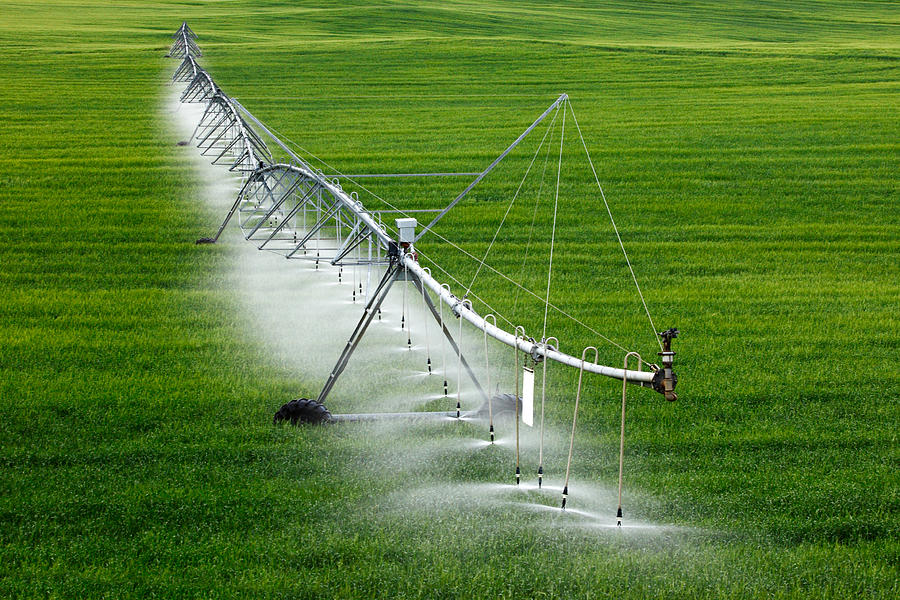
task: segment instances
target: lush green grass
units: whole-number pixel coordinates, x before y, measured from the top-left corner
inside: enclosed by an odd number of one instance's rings
[[[278,2],[164,3],[10,2],[0,7],[2,148],[0,198],[0,592],[3,596],[598,597],[896,597],[900,575],[898,351],[900,107],[900,10],[890,3],[636,3],[617,6],[436,3],[304,7]],[[508,447],[474,451],[463,442],[485,434],[475,426],[387,428],[370,425],[293,430],[271,427],[271,413],[290,397],[315,394],[321,383],[250,335],[228,272],[235,256],[227,249],[192,246],[219,218],[202,202],[201,182],[163,109],[174,62],[163,58],[171,34],[184,19],[199,33],[205,64],[222,87],[275,129],[344,172],[481,169],[561,92],[568,92],[658,327],[678,325],[679,402],[669,406],[652,393],[632,393],[626,511],[633,518],[672,527],[649,533],[618,535],[527,508],[524,499],[487,485],[512,479]],[[607,221],[584,216],[602,209],[568,123],[553,298],[559,305],[647,357],[656,351]],[[591,380],[581,418],[574,476],[604,499],[615,480],[617,384]],[[483,252],[539,140],[528,141],[438,231],[477,255]],[[370,189],[404,208],[440,206],[461,189],[460,181],[374,182]],[[535,195],[526,187],[490,262],[505,272],[519,272]],[[539,308],[483,272],[474,289],[523,322],[540,323]],[[559,439],[572,410],[572,375],[555,370],[548,417]],[[474,266],[435,239],[421,247],[464,282]],[[550,329],[572,353],[596,338],[556,317]],[[530,253],[546,257],[546,196]],[[532,289],[542,289],[545,257],[523,275]],[[547,461],[557,483],[562,457],[557,443]],[[353,389],[335,394],[336,407],[353,408]],[[602,359],[617,365],[622,354],[603,346]],[[529,493],[536,504],[558,500]]]

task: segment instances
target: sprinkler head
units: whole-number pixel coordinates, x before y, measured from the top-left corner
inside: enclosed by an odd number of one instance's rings
[[[445,379],[443,383],[444,393],[444,397],[447,397],[448,395],[448,383],[446,379]]]
[[[432,372],[432,367],[430,357],[428,357],[427,360],[427,368],[428,374],[431,374]]]
[[[619,506],[617,511],[616,518],[617,523],[617,527],[621,527],[622,525],[622,519],[623,515],[621,506]]]
[[[516,469],[516,485],[518,486],[520,484],[521,474],[519,466],[517,466]]]
[[[408,336],[408,350],[411,350],[411,337]]]
[[[461,415],[461,406],[459,401],[458,400],[456,407],[456,418],[459,419],[460,419]]]
[[[542,486],[542,480],[543,472],[542,465],[540,465],[538,471],[538,484],[539,490]]]
[[[493,444],[494,442],[494,427],[491,423],[489,430],[490,436],[490,443]]]
[[[379,322],[380,321],[382,320],[382,312],[380,308],[378,308],[377,313]]]
[[[568,493],[568,489],[567,485],[566,485],[563,490],[562,497],[562,502],[561,509],[565,511],[567,499]]]

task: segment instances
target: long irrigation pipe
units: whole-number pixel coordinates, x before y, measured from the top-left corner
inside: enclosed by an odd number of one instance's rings
[[[426,271],[418,262],[414,252],[411,247],[408,251],[401,251],[399,258],[400,266],[415,276],[436,295],[441,303],[447,304],[456,316],[467,321],[480,330],[500,342],[536,357],[543,357],[571,367],[648,387],[654,387],[655,372],[649,371],[637,371],[590,363],[584,364],[579,358],[558,351],[527,338],[519,337],[488,322],[470,306],[452,293]],[[218,91],[228,109],[237,109],[269,136],[272,140],[294,159],[294,164],[267,165],[258,170],[281,168],[293,170],[316,182],[337,200],[344,209],[350,212],[362,222],[371,238],[387,251],[397,243],[365,208],[359,200],[353,198],[334,180],[330,180],[319,170],[315,169],[297,155],[268,128],[237,101]],[[236,119],[242,134],[249,137],[242,119]],[[566,98],[563,94],[550,108]],[[520,138],[533,128],[534,123]]]

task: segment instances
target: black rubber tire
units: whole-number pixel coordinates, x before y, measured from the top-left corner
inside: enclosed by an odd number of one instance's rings
[[[329,422],[331,419],[331,414],[324,405],[314,400],[304,398],[300,398],[289,402],[283,405],[274,415],[273,423],[288,422],[293,425],[306,424],[320,424]]]
[[[495,394],[491,400],[491,409],[495,417],[508,414],[514,416],[517,402],[521,413],[522,404],[521,398],[518,398],[518,403],[514,394]],[[488,402],[484,402],[477,412],[484,418],[488,418],[489,412]]]

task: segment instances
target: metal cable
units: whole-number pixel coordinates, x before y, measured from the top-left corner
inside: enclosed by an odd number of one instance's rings
[[[474,284],[488,255],[490,252],[515,202],[545,141],[550,129],[548,126],[534,155],[519,184],[515,193],[507,207],[506,211],[477,269],[464,295],[466,297]],[[554,121],[559,109],[559,104],[554,115]]]
[[[653,335],[657,342],[661,351],[663,348],[662,343],[658,335],[647,305],[637,280],[612,214],[595,168],[573,110],[572,109],[573,120],[576,125],[580,138],[593,173],[604,204],[606,208],[618,241],[635,284],[647,316],[650,323]]]
[[[575,322],[607,342],[628,353],[628,349],[605,336],[598,331],[552,303],[550,303],[550,307],[571,320]],[[510,283],[543,303],[544,299],[516,282],[505,274],[499,271],[485,262],[485,267],[489,270],[502,277]],[[433,233],[473,260],[478,261],[479,259],[459,246],[437,234],[432,230]],[[432,260],[431,262],[449,277],[461,287],[465,286],[458,280],[454,278],[444,269]],[[419,254],[425,256],[421,250],[417,250]],[[504,320],[511,324],[509,320],[503,317]],[[470,295],[477,298],[474,293]]]
[[[553,253],[555,241],[555,233],[557,220],[558,206],[558,198],[561,173],[561,165],[565,128],[566,105],[568,101],[563,104],[563,117],[561,129],[560,146],[556,187],[554,203],[554,208],[551,235],[551,242],[549,256],[547,283],[544,315],[542,335],[543,340],[546,336],[547,320],[549,308],[549,300],[551,283],[553,260]]]
[[[535,201],[528,239],[525,250],[518,278],[522,279],[524,275],[527,262],[533,237],[535,223],[542,194],[545,178],[547,165],[549,161],[549,154],[552,141],[553,130],[551,131],[548,143],[538,191]],[[516,314],[520,290],[517,288],[515,292],[514,301],[513,313]],[[556,117],[558,116],[558,110],[552,120],[549,127],[554,129]]]
[[[609,338],[590,326],[555,305],[550,303],[550,307],[565,317],[583,327],[606,342],[626,352],[628,349]],[[269,130],[336,173],[343,176],[341,172],[311,152],[273,128],[268,126]],[[536,294],[485,262],[485,267],[516,287],[542,302],[542,298]],[[409,217],[410,215],[353,179],[346,178],[357,185],[364,191],[404,216]],[[473,255],[455,243],[431,229],[429,232],[476,262],[483,262]],[[464,285],[454,278],[444,269],[432,260],[431,262],[463,288]],[[513,324],[507,319],[500,315],[506,323]],[[393,232],[392,228],[385,225],[386,230]],[[489,307],[482,299],[478,300]],[[425,256],[422,252],[418,250],[419,254]],[[491,310],[499,315],[499,311]],[[474,294],[470,295],[477,298]]]

